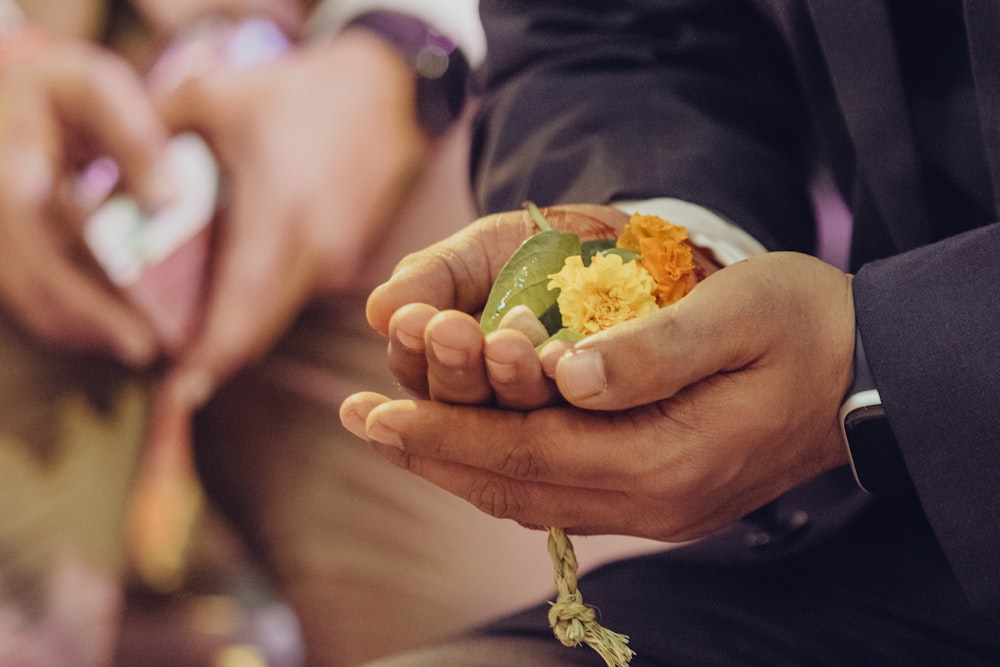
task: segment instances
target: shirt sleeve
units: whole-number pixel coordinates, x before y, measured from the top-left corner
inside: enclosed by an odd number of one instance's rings
[[[997,325],[996,298],[1000,272],[995,259],[1000,251],[1000,222],[861,267],[853,281],[857,323],[887,417],[926,515],[949,562],[973,604],[1000,617],[1000,497],[1000,448],[997,444],[1000,427],[1000,329]]]
[[[768,249],[813,252],[817,243],[809,185],[812,157],[805,124],[807,113],[794,67],[780,34],[753,3],[728,0],[678,0],[582,5],[561,0],[479,0],[488,46],[472,146],[473,181],[477,206],[483,214],[515,209],[525,200],[547,205],[644,200],[666,196],[697,204],[735,222]]]

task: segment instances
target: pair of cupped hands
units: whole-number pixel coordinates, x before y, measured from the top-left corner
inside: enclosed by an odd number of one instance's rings
[[[767,253],[715,271],[678,302],[573,343],[555,340],[539,350],[516,328],[501,328],[484,336],[477,319],[502,266],[535,228],[528,214],[518,211],[484,217],[447,239],[403,259],[389,280],[371,293],[366,310],[371,325],[388,338],[388,363],[397,380],[414,398],[400,401],[371,392],[356,393],[341,404],[341,422],[392,462],[465,499],[487,513],[532,527],[561,526],[576,534],[625,534],[671,541],[690,540],[720,529],[788,490],[848,461],[838,425],[838,408],[850,380],[854,333],[851,276],[817,259],[796,253]],[[569,230],[595,217],[621,225],[622,213],[607,206],[553,206],[545,212],[554,227]]]
[[[336,37],[297,47],[278,59],[249,68],[209,66],[173,86],[157,89],[115,53],[89,42],[49,40],[0,55],[0,305],[31,335],[56,349],[111,354],[130,366],[143,367],[168,359],[168,382],[179,400],[196,407],[239,368],[263,356],[306,303],[318,295],[351,288],[364,267],[367,254],[420,161],[428,142],[414,120],[412,74],[394,51],[373,35],[349,30]],[[185,131],[197,131],[211,148],[225,178],[212,228],[212,255],[203,282],[204,305],[198,326],[183,341],[160,331],[150,317],[108,279],[86,248],[82,228],[98,202],[81,201],[74,186],[84,168],[98,157],[112,157],[121,171],[121,186],[151,212],[179,196],[162,163],[170,137]]]

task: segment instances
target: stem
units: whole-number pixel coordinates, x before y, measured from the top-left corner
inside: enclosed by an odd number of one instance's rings
[[[527,210],[533,221],[534,221],[541,231],[551,231],[552,227],[536,204],[530,201],[525,201],[523,207]]]

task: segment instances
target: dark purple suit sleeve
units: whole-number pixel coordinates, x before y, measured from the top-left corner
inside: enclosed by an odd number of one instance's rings
[[[793,71],[778,34],[746,4],[729,0],[688,0],[609,2],[550,0],[503,1],[483,0],[480,5],[488,41],[485,92],[477,124],[473,166],[477,200],[484,213],[518,208],[526,198],[546,204],[673,196],[697,203],[736,221],[768,247],[811,251],[815,237],[807,191],[803,115]]]
[[[857,321],[888,416],[926,514],[953,569],[974,603],[1000,614],[1000,376],[1000,225],[993,225],[861,268],[854,282]]]

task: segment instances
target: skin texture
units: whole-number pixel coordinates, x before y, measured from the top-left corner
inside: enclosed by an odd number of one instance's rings
[[[840,400],[848,384],[854,332],[850,276],[812,257],[791,253],[771,253],[725,268],[705,279],[684,299],[646,318],[627,322],[570,347],[539,355],[515,333],[482,337],[472,326],[500,267],[527,232],[521,213],[509,213],[482,219],[449,239],[404,259],[391,279],[372,293],[368,303],[369,322],[389,339],[389,364],[397,378],[418,400],[393,400],[367,391],[348,398],[341,407],[342,422],[391,461],[468,500],[484,512],[532,526],[561,525],[577,533],[620,533],[673,541],[697,538],[724,526],[793,487],[847,461],[836,421]]]

